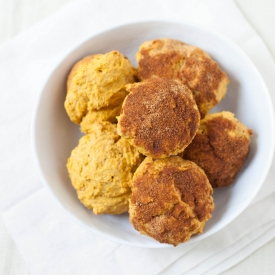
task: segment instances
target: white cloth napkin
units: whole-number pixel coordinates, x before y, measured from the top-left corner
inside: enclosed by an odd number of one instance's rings
[[[30,123],[35,99],[57,62],[78,44],[103,29],[126,22],[150,19],[158,19],[187,20],[220,31],[236,42],[250,57],[262,75],[271,93],[273,102],[275,102],[275,65],[270,54],[261,39],[246,21],[232,0],[221,1],[217,0],[198,1],[178,0],[141,0],[137,1],[117,0],[96,0],[92,1],[76,1],[69,4],[63,9],[46,20],[0,48],[0,87],[1,163],[0,206],[3,212],[4,223],[22,254],[29,268],[33,274],[154,274],[218,274],[236,264],[275,236],[275,164],[274,160],[265,183],[252,203],[241,215],[222,230],[198,243],[162,249],[147,249],[120,245],[101,238],[80,227],[68,218],[54,203],[42,185],[36,173],[32,158],[30,142]]]

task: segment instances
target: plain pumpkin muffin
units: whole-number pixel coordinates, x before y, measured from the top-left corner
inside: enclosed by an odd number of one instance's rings
[[[200,126],[196,135],[191,144],[187,147],[183,153],[183,157],[196,163],[204,170],[210,182],[213,187],[222,187],[230,185],[233,181],[237,173],[242,167],[249,152],[250,140],[250,136],[252,135],[252,131],[234,117],[234,114],[230,112],[221,112],[219,113],[206,115],[204,119],[200,121]]]
[[[225,96],[227,87],[229,80],[225,73],[221,70],[216,62],[204,51],[197,47],[189,45],[177,40],[164,38],[166,39],[161,39],[144,42],[140,47],[136,55],[136,57],[138,64],[138,76],[141,81],[155,76],[176,79],[187,85],[189,89],[193,92],[194,97],[197,104],[202,118]]]
[[[128,58],[117,51],[112,51],[105,54],[99,54],[88,56],[76,63],[69,74],[67,82],[67,94],[65,102],[65,108],[70,118],[73,122],[81,125],[81,130],[86,133],[88,133],[90,127],[88,123],[93,123],[96,121],[107,121],[111,122],[116,121],[116,116],[119,115],[121,105],[127,93],[124,86],[135,81],[136,70],[132,65]]]
[[[101,214],[105,213],[112,214],[120,214],[128,210],[128,200],[131,193],[130,185],[134,173],[141,161],[141,156],[137,150],[124,139],[120,138],[116,131],[116,126],[107,122],[93,124],[90,133],[81,138],[77,147],[72,152],[67,164],[67,167],[72,184],[76,190],[79,199],[87,208],[92,209],[95,214]]]
[[[129,94],[125,99],[123,103],[120,116],[118,118],[118,133],[130,143],[138,149],[143,155],[150,156],[154,158],[160,158],[167,157],[171,155],[175,155],[183,151],[186,146],[190,143],[195,135],[199,125],[200,115],[196,104],[193,98],[192,92],[186,86],[175,80],[162,78],[152,78],[142,82],[125,85]]]
[[[159,242],[171,244],[175,246],[181,243],[189,240],[192,235],[202,232],[206,222],[211,218],[214,207],[212,194],[213,190],[203,170],[193,162],[181,158],[177,156],[167,158],[154,160],[151,158],[147,157],[135,172],[132,184],[132,193],[129,206],[130,221],[136,230],[143,234],[153,238]]]

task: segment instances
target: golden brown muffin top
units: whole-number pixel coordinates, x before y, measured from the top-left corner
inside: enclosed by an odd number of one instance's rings
[[[220,112],[222,113],[211,114],[207,115],[201,122],[197,134],[191,144],[186,149],[184,152],[184,158],[195,162],[204,170],[209,179],[209,180],[213,187],[221,187],[230,185],[233,181],[237,172],[241,169],[245,159],[249,152],[250,138],[253,132],[235,118],[233,113],[227,112]]]
[[[211,59],[209,55],[200,49],[177,40],[169,39],[162,39],[158,40],[148,41],[141,45],[139,51],[136,55],[136,58],[139,64],[138,73],[138,77],[142,80],[148,79],[154,76],[177,79],[188,86],[192,91],[202,117],[223,98],[226,92],[226,86],[229,81],[225,73],[221,70],[216,62]]]
[[[127,93],[124,88],[125,84],[132,83],[135,81],[136,70],[125,56],[117,51],[112,51],[105,54],[98,54],[85,57],[74,65],[68,77],[67,84],[67,93],[64,105],[68,115],[73,122],[80,124],[83,118],[90,112],[104,108],[112,107],[116,107],[122,103]]]
[[[200,116],[191,92],[186,86],[174,80],[158,78],[152,78],[143,82],[125,85],[130,94],[126,98],[123,104],[120,117],[118,119],[118,133],[128,140],[132,145],[136,146],[142,154],[156,158],[166,157],[181,152],[192,140],[198,128]]]
[[[142,161],[142,157],[136,149],[118,135],[116,129],[116,125],[107,122],[93,123],[90,134],[84,136],[79,140],[79,144],[72,152],[67,164],[67,167],[73,187],[76,189],[79,199],[87,208],[92,209],[95,214],[120,214],[128,210],[128,200],[131,193],[130,185],[134,173],[136,169]]]
[[[214,206],[212,195],[213,191],[211,186],[203,170],[194,163],[190,161],[183,160],[179,157],[176,156],[168,158],[155,160],[147,157],[135,173],[132,184],[132,195],[130,199],[130,220],[135,228],[141,233],[149,236],[163,243],[169,243],[175,246],[190,239],[191,235],[202,232],[205,223],[211,216]]]

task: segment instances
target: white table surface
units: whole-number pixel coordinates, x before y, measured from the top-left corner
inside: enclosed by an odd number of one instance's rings
[[[16,35],[42,20],[59,9],[64,5],[73,0],[0,0],[0,44],[4,43]],[[266,43],[275,61],[275,0],[235,0],[240,9],[246,18]],[[275,238],[237,265],[223,273],[223,275],[235,274],[246,275],[246,274],[253,275],[270,275],[275,274]],[[29,275],[30,273],[19,252],[6,230],[1,218],[0,221],[0,275]]]

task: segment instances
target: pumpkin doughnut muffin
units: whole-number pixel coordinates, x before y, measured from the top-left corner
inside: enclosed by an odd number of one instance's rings
[[[116,117],[120,112],[121,105],[127,93],[124,87],[125,84],[132,83],[135,81],[136,70],[127,58],[117,51],[112,51],[106,54],[99,54],[88,56],[76,63],[73,67],[68,77],[67,84],[67,94],[65,102],[65,108],[71,120],[76,123],[81,125],[81,130],[86,133],[88,133],[90,128],[90,123],[94,123],[96,120],[114,122],[116,121]]]
[[[188,241],[193,234],[202,233],[205,223],[211,218],[214,207],[212,194],[213,190],[203,170],[194,163],[176,156],[173,157],[154,160],[151,158],[147,157],[135,172],[132,184],[132,194],[129,201],[129,207],[130,221],[136,230],[143,234],[153,238],[162,243],[167,243],[175,246],[183,242]]]
[[[237,173],[242,167],[249,152],[250,140],[250,136],[252,135],[252,131],[234,117],[234,114],[230,112],[223,112],[219,113],[211,114],[205,116],[205,117],[201,122],[197,134],[190,145],[185,150],[183,153],[183,157],[192,161],[199,165],[205,172],[210,182],[213,187],[221,187],[230,185],[233,181]]]
[[[101,214],[105,213],[112,214],[120,214],[128,210],[128,201],[131,191],[129,186],[135,171],[141,161],[141,156],[136,149],[132,146],[124,139],[120,138],[116,132],[116,125],[106,122],[94,123],[91,128],[91,133],[86,135],[80,139],[78,146],[73,150],[67,164],[67,167],[73,187],[76,189],[79,199],[87,208],[92,209],[95,214]]]
[[[125,99],[123,103],[120,116],[118,118],[118,134],[127,139],[127,141],[138,149],[143,155],[150,156],[154,158],[162,158],[177,154],[183,151],[186,146],[191,142],[195,135],[199,125],[200,115],[196,104],[193,98],[192,93],[186,86],[175,80],[162,78],[152,78],[142,82],[125,85],[129,94]]]
[[[156,76],[168,78],[177,79],[188,86],[188,88],[192,91],[200,112],[202,119],[211,108],[213,108],[225,96],[227,87],[229,81],[225,73],[221,70],[216,62],[212,60],[208,54],[199,48],[194,46],[189,45],[177,40],[169,39],[162,39],[158,40],[147,41],[141,45],[136,55],[136,58],[139,65],[138,70],[138,75],[139,79],[144,80]]]

